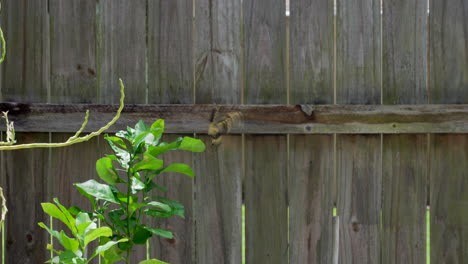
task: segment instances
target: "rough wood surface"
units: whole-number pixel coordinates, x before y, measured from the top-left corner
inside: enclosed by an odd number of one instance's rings
[[[51,102],[97,103],[97,75],[96,52],[96,1],[82,0],[67,1],[57,0],[51,0],[49,4],[51,36],[50,41],[51,49],[51,54],[50,58],[51,64]],[[43,3],[44,7],[48,4]]]
[[[459,104],[468,103],[468,45],[466,44],[468,40],[468,6],[465,1],[459,0],[454,0],[438,1],[430,0],[430,6],[431,10],[430,17],[430,92],[431,103],[450,103]]]
[[[0,101],[46,102],[49,84],[49,71],[50,67],[49,58],[49,18],[46,0],[2,0],[1,19],[2,25],[7,43],[7,52],[5,60],[1,67],[1,74]]]
[[[270,134],[279,134],[292,133],[296,134],[365,133],[468,133],[468,105],[410,105],[380,106],[376,105],[362,106],[307,105],[297,106],[275,105],[264,106],[250,105],[127,105],[119,121],[109,129],[109,132],[115,132],[126,128],[129,124],[133,125],[140,119],[150,123],[161,117],[167,120],[167,133],[207,133],[209,125],[213,122],[217,124],[228,119],[230,114],[239,113],[241,117],[240,122],[232,127],[229,133]],[[22,104],[2,103],[0,107],[0,111],[9,111],[10,119],[14,121],[17,131],[31,131],[74,132],[80,127],[83,121],[85,110],[90,109],[90,120],[85,132],[95,131],[113,118],[118,106],[102,105],[64,105],[42,104]],[[220,126],[220,133],[225,134],[227,130]]]
[[[244,96],[245,103],[258,104],[286,103],[287,94],[285,72],[286,74],[286,31],[285,4],[283,0],[257,0],[255,1],[243,1],[243,9],[244,19],[243,24],[245,32],[244,40],[245,50],[245,98]]]
[[[256,135],[248,135],[246,139],[245,159],[246,163],[245,190],[246,222],[246,263],[260,263],[283,264],[288,262],[288,225],[287,202],[287,148],[285,136]]]
[[[383,100],[385,104],[423,104],[427,103],[428,96],[427,81],[428,75],[427,71],[428,61],[427,51],[428,47],[428,27],[427,4],[426,0],[394,0],[390,1],[383,1],[382,50],[383,56],[382,60],[383,66]]]
[[[332,224],[333,204],[331,188],[332,188],[333,170],[333,137],[330,135],[293,135],[290,140],[289,185],[289,226],[290,231],[289,235],[290,247],[289,257],[290,263],[307,263],[311,264],[320,263],[332,263],[333,245],[333,233]]]
[[[340,104],[380,104],[381,76],[380,70],[381,56],[380,27],[380,1],[368,0],[337,0],[337,63],[336,67],[337,75],[337,102]]]
[[[195,20],[195,75],[196,103],[237,104],[241,102],[241,0],[220,0],[216,1],[206,0],[196,1]]]
[[[383,176],[382,193],[383,197],[382,214],[382,263],[426,263],[426,217],[427,181],[427,135],[389,135],[384,137],[383,148]]]
[[[148,1],[148,85],[149,103],[176,103],[180,104],[193,103],[193,83],[192,20],[193,12],[192,1],[182,0],[174,0],[170,1]]]
[[[98,36],[99,46],[98,55],[99,67],[98,71],[99,77],[99,94],[101,103],[117,103],[119,99],[119,78],[122,79],[126,87],[126,103],[146,103],[146,28],[146,0],[99,0],[98,25]]]
[[[467,262],[468,258],[468,253],[467,249],[468,241],[468,192],[465,190],[468,188],[467,173],[468,147],[468,136],[464,135],[436,135],[432,137],[431,148],[430,184],[431,195],[430,199],[431,209],[431,263],[454,263],[459,264]]]
[[[379,263],[380,259],[380,227],[381,219],[380,215],[381,205],[381,165],[380,136],[376,135],[340,135],[337,142],[338,190],[337,214],[340,218],[340,230],[339,263],[343,264],[348,263]]]
[[[241,183],[242,165],[242,141],[240,136],[224,136],[219,145],[211,145],[212,138],[207,136],[202,136],[201,139],[207,144],[207,151],[200,154],[196,154],[194,158],[195,166],[195,188],[194,215],[196,223],[196,238],[195,242],[196,248],[196,263],[215,264],[234,264],[241,263],[242,251],[242,188]]]
[[[168,191],[164,193],[158,190],[153,194],[177,201],[184,205],[185,209],[185,219],[177,217],[155,221],[153,220],[150,226],[172,231],[174,235],[174,239],[167,239],[159,237],[152,237],[150,241],[151,248],[150,253],[151,258],[156,258],[171,263],[189,264],[194,263],[193,258],[194,222],[193,209],[193,180],[183,174],[171,173],[160,174],[156,180],[158,184],[167,187]],[[161,158],[166,166],[173,163],[184,163],[191,166],[193,162],[192,153],[179,151],[165,153]],[[171,142],[178,137],[171,135],[163,138],[164,142]]]
[[[329,104],[333,103],[333,60],[334,51],[333,46],[333,2],[326,0],[302,0],[298,1],[292,1],[291,5],[290,30],[290,59],[291,83],[290,94],[292,103],[319,104]]]
[[[48,218],[42,210],[40,203],[47,200],[47,181],[49,180],[48,163],[44,157],[48,157],[48,149],[40,150],[26,150],[3,152],[3,169],[0,173],[0,177],[5,184],[4,188],[7,199],[7,206],[9,210],[6,223],[8,232],[6,238],[7,245],[6,260],[6,264],[15,264],[19,263],[30,264],[44,263],[48,258],[49,255],[46,249],[48,238],[47,232],[36,224],[39,222],[48,222]],[[17,139],[25,143],[37,140],[44,142],[48,141],[48,133],[17,133]]]

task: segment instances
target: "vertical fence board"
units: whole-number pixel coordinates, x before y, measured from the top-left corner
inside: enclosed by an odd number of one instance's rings
[[[150,242],[151,248],[151,258],[156,258],[171,263],[186,263],[188,264],[193,263],[192,246],[193,234],[193,181],[185,175],[174,173],[165,173],[158,176],[156,180],[157,184],[167,187],[167,192],[156,191],[156,195],[180,202],[185,208],[185,220],[179,217],[175,217],[159,220],[153,223],[159,228],[172,231],[174,234],[174,239],[167,239],[159,237],[153,237]],[[165,166],[174,163],[179,163],[192,164],[192,153],[184,151],[166,152],[161,157],[164,161]],[[163,138],[164,142],[171,142],[178,137],[174,135],[170,135]]]
[[[203,135],[202,139],[207,143],[207,152],[194,157],[196,173],[195,186],[194,216],[196,223],[195,243],[196,247],[195,263],[241,263],[242,249],[241,211],[242,201],[241,172],[242,142],[240,136],[224,136],[219,144],[211,145],[211,138]],[[195,75],[196,103],[225,103],[235,104],[241,102],[241,5],[241,0],[229,1],[203,1],[196,1],[195,18]]]
[[[211,137],[205,136],[200,137],[207,145],[207,151],[196,155],[195,160],[196,177],[195,184],[194,216],[196,221],[196,263],[202,264],[220,264],[224,263],[235,264],[241,263],[242,227],[241,211],[242,201],[241,178],[242,169],[240,165],[242,156],[242,142],[240,136],[224,136],[220,145],[211,145]]]
[[[426,168],[427,156],[427,135],[383,135],[383,186],[382,231],[382,263],[425,263],[426,255],[426,222],[427,172]],[[382,74],[383,84],[383,102],[387,104],[409,104],[426,103],[428,99],[427,78],[427,27],[427,0],[417,0],[407,1],[395,0],[393,1],[383,1],[382,47],[383,61],[383,70]]]
[[[196,1],[195,35],[195,57],[196,103],[228,103],[235,104],[241,102],[241,66],[240,62],[241,50],[241,0],[220,0],[214,1],[206,0]]]
[[[289,190],[289,230],[290,250],[289,259],[290,263],[331,263],[333,251],[332,217],[333,201],[332,195],[333,163],[333,137],[325,135],[290,135]],[[333,56],[334,52],[333,47],[333,2],[320,0],[308,1],[301,0],[291,2],[290,31],[290,38],[291,104],[333,104]]]
[[[290,263],[332,263],[333,244],[332,213],[333,205],[331,187],[333,172],[333,137],[328,135],[296,135],[291,137],[290,142],[291,153],[289,165],[289,191],[290,217]]]
[[[466,177],[468,154],[468,135],[433,135],[431,143],[430,191],[431,221],[431,263],[465,263],[468,259],[468,227],[467,222],[468,202]],[[464,1],[431,1],[430,28],[430,81],[431,103],[450,103],[454,104],[461,103],[468,103],[468,47],[466,46],[468,25],[468,7]]]
[[[380,137],[375,135],[362,136],[356,135],[339,135],[337,139],[337,179],[338,185],[337,212],[340,219],[339,263],[378,263],[380,259],[380,235],[381,183],[381,146]],[[336,67],[337,77],[336,83],[337,99],[338,104],[379,104],[381,95],[381,72],[380,67],[381,59],[380,24],[380,2],[369,0],[355,0],[349,1],[337,0],[337,63]]]
[[[99,79],[99,88],[100,98],[102,103],[118,103],[119,97],[119,78],[122,79],[126,87],[126,103],[137,103],[141,104],[146,102],[146,0],[100,0],[98,11],[99,15],[98,29]]]
[[[0,99],[4,101],[41,102],[46,102],[49,80],[49,20],[46,0],[4,0],[2,4],[1,16],[2,24],[7,44],[7,50],[6,59],[2,65],[2,78],[0,90],[1,95]]]
[[[338,159],[338,199],[337,210],[340,217],[340,236],[339,257],[340,263],[379,263],[380,259],[380,238],[379,234],[380,224],[381,194],[381,169],[380,136],[376,135],[369,136],[357,135],[346,135],[338,137],[337,143]]]
[[[285,4],[284,0],[257,0],[255,1],[244,1],[243,5],[245,40],[245,103],[256,104],[272,104],[285,103],[287,95],[285,72],[286,74],[286,62],[285,57],[286,51],[285,8]]]
[[[246,139],[246,188],[245,192],[246,214],[246,263],[261,263],[282,264],[288,262],[288,239],[287,198],[287,161],[286,136],[256,135],[248,135]]]
[[[427,0],[413,0],[409,1],[401,0],[393,0],[391,1],[383,1],[383,41],[382,46],[383,52],[383,93],[384,103],[389,104],[408,104],[427,103],[427,40]]]
[[[193,27],[193,1],[181,0],[173,1],[148,1],[148,89],[148,103],[181,104],[194,103],[193,84],[193,45],[192,41]],[[151,238],[151,256],[172,263],[193,263],[194,220],[193,215],[193,181],[180,175],[172,175],[168,174],[161,178],[161,184],[165,185],[170,190],[166,194],[169,198],[181,202],[186,208],[186,219],[175,218],[161,221],[161,226],[174,232],[176,239],[170,240],[159,238]],[[193,160],[191,153],[177,152],[165,155],[165,163],[180,162],[191,164]],[[169,136],[165,141],[174,140],[175,136]]]
[[[96,20],[96,2],[85,0],[64,1],[60,0],[50,0],[51,52],[51,98],[52,102],[96,103],[96,89],[97,85],[96,68],[96,32],[95,28]]]
[[[468,6],[465,1],[459,0],[436,1],[431,0],[430,7],[431,7],[430,20],[430,83],[431,103],[441,103],[464,104],[468,103],[468,45],[466,45],[468,38],[467,34],[468,30]]]
[[[295,103],[310,104],[329,104],[333,103],[333,57],[334,52],[333,47],[333,2],[326,0],[315,0],[311,1],[303,0],[291,2],[290,33],[291,91],[291,102]]]
[[[337,81],[337,102],[340,104],[376,104],[380,103],[380,88],[381,76],[380,72],[381,56],[380,31],[380,1],[370,0],[337,0],[338,9],[337,14]]]
[[[246,164],[245,187],[246,223],[246,263],[288,263],[288,245],[287,192],[287,151],[286,136],[258,136],[246,136],[245,160]],[[251,104],[264,104],[285,103],[287,99],[286,75],[286,30],[285,7],[284,1],[278,0],[272,1],[260,0],[258,1],[243,1],[243,8],[244,19],[243,24],[245,34],[244,39],[245,87],[244,102]]]
[[[430,199],[431,207],[431,263],[465,263],[468,259],[468,252],[467,248],[468,242],[468,192],[465,190],[468,188],[467,173],[468,147],[468,136],[464,135],[436,135],[431,143],[431,165],[430,169],[431,175],[431,195]]]
[[[148,1],[148,85],[149,103],[175,103],[180,104],[189,103],[193,103],[193,86],[192,31],[192,1],[188,0],[176,0],[170,1],[158,0],[158,1]]]
[[[384,151],[383,156],[383,193],[382,222],[383,226],[382,239],[382,263],[425,263],[426,255],[426,214],[427,184],[426,170],[427,158],[426,154],[427,148],[427,139],[426,135],[386,135],[384,139],[383,147]]]
[[[11,264],[31,264],[44,263],[48,258],[48,253],[46,249],[47,239],[47,232],[36,224],[39,222],[48,222],[48,218],[43,212],[41,208],[40,203],[46,200],[46,189],[48,170],[48,161],[43,158],[48,156],[48,149],[37,149],[35,150],[21,150],[4,152],[4,169],[1,173],[6,182],[5,188],[7,200],[7,206],[9,210],[7,217],[7,246],[6,263]],[[38,141],[43,142],[48,142],[48,133],[18,133],[17,136],[18,141],[24,143],[30,143]]]

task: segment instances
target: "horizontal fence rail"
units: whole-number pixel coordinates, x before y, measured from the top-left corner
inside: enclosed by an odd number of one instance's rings
[[[127,105],[124,110],[120,119],[108,132],[115,132],[126,128],[126,125],[135,123],[139,120],[150,122],[160,118],[167,119],[167,133],[207,133],[210,126],[216,129],[215,134],[231,133],[236,134],[335,134],[371,134],[382,133],[386,134],[403,133],[468,133],[468,105],[314,105]],[[81,126],[85,110],[90,110],[90,119],[85,132],[95,131],[107,120],[111,119],[118,107],[113,105],[59,104],[29,104],[1,103],[0,111],[9,111],[10,119],[14,121],[16,132],[74,132]]]

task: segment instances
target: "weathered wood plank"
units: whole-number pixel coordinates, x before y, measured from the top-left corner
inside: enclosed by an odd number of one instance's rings
[[[291,82],[290,95],[292,103],[317,104],[329,104],[333,103],[333,69],[334,65],[333,34],[333,1],[323,0],[300,0],[291,2],[290,32],[290,60]]]
[[[99,95],[101,103],[117,103],[119,99],[119,77],[123,80],[126,87],[126,103],[146,103],[146,14],[146,0],[100,0],[98,3],[98,39],[99,43],[98,58],[99,63],[98,67],[99,81]]]
[[[468,146],[468,136],[464,135],[434,135],[431,142],[430,188],[431,192],[430,198],[431,212],[431,263],[465,263],[468,259],[468,253],[467,249],[468,241],[468,192],[466,191],[468,187],[467,174]]]
[[[171,263],[185,263],[189,264],[194,263],[193,258],[194,223],[193,202],[193,180],[182,174],[170,173],[160,174],[156,180],[158,184],[167,187],[168,191],[164,193],[157,190],[156,195],[180,202],[185,206],[185,220],[178,217],[173,217],[169,219],[158,220],[155,224],[154,219],[152,227],[157,227],[174,232],[174,239],[167,239],[159,237],[152,237],[150,243],[151,247],[150,254],[152,258],[156,258]],[[188,165],[192,165],[193,161],[192,153],[178,151],[176,152],[170,152],[165,154],[161,157],[166,165],[174,163],[184,163]],[[163,138],[164,142],[171,142],[178,137],[171,135]]]
[[[4,152],[3,169],[0,173],[0,177],[4,183],[4,188],[7,199],[7,206],[9,210],[6,223],[8,232],[6,238],[7,243],[6,264],[15,264],[19,263],[30,264],[44,263],[48,259],[49,255],[46,249],[48,238],[47,232],[36,224],[39,222],[48,222],[48,218],[42,210],[40,203],[46,201],[47,197],[46,190],[47,192],[48,162],[44,157],[48,157],[48,149],[24,150]],[[48,133],[17,133],[17,140],[27,143],[37,140],[44,142],[48,141]]]
[[[246,217],[246,263],[261,263],[282,264],[288,262],[288,226],[287,203],[287,148],[285,136],[256,135],[248,135],[246,138],[245,162],[246,160],[246,187],[245,191]]]
[[[337,142],[337,146],[338,158],[337,162],[338,178],[338,192],[337,213],[340,217],[340,230],[339,263],[379,263],[380,259],[380,223],[381,219],[380,215],[381,205],[381,165],[380,136],[376,135],[339,135]]]
[[[383,183],[382,192],[383,196],[382,215],[382,263],[426,263],[426,222],[427,178],[426,164],[427,165],[427,135],[389,135],[384,137],[383,148]]]
[[[337,75],[336,85],[337,95],[337,102],[340,104],[379,104],[381,99],[381,75],[380,71],[381,55],[380,28],[380,1],[368,0],[337,0],[337,37],[336,41],[337,49],[337,63],[336,67]]]
[[[6,0],[2,2],[2,25],[7,43],[7,50],[6,59],[1,67],[2,78],[1,76],[0,101],[41,102],[46,102],[48,93],[50,69],[49,56],[49,18],[46,0]]]
[[[241,263],[242,221],[241,216],[242,208],[242,187],[241,178],[242,170],[241,166],[242,160],[242,141],[240,136],[224,136],[219,145],[211,145],[212,138],[208,136],[199,137],[206,143],[207,148],[206,152],[199,154],[194,157],[196,177],[195,184],[194,216],[196,223],[196,263],[217,264],[227,263],[232,264]]]
[[[257,0],[255,1],[243,1],[243,9],[244,19],[243,24],[245,32],[244,40],[245,50],[245,103],[252,104],[262,104],[285,103],[287,98],[286,81],[285,75],[286,71],[286,31],[285,4],[283,0]]]
[[[383,83],[383,100],[385,104],[422,104],[427,103],[428,97],[427,81],[428,57],[428,29],[427,0],[393,0],[391,1],[383,1],[382,50],[383,57],[382,60],[383,69],[382,73]]]
[[[49,0],[50,11],[51,37],[50,43],[51,47],[51,102],[56,102],[97,103],[97,81],[96,48],[96,1],[80,0],[73,1]],[[47,2],[42,4],[47,7]]]
[[[194,102],[193,85],[192,18],[193,9],[191,0],[174,0],[172,1],[148,1],[148,85],[149,103],[180,103],[185,104]]]
[[[196,1],[195,18],[195,69],[196,103],[236,104],[241,103],[241,0],[219,0],[215,1],[205,0],[200,1]]]
[[[459,104],[468,103],[468,46],[465,44],[468,40],[468,6],[465,1],[460,0],[438,1],[431,0],[430,5],[431,9],[430,18],[430,94],[431,103],[450,103]]]
[[[218,123],[227,119],[229,114],[240,113],[241,118],[239,123],[234,125],[229,132],[235,134],[283,134],[287,133],[298,134],[323,134],[338,133],[342,134],[357,133],[371,134],[380,133],[468,133],[468,105],[411,105],[380,106],[376,105],[362,106],[335,106],[331,105],[315,106],[290,106],[272,105],[268,106],[248,105],[148,105],[144,106],[128,105],[117,123],[109,129],[109,133],[124,129],[129,124],[134,124],[139,120],[144,120],[150,124],[160,117],[167,120],[167,133],[196,133],[205,134],[213,120]],[[117,110],[117,106],[101,105],[62,105],[40,104],[11,104],[5,103],[0,105],[0,111],[9,111],[10,119],[15,122],[16,129],[20,132],[29,131],[74,132],[80,127],[87,109],[91,112],[88,125],[84,132],[95,131],[113,118]],[[220,124],[220,133],[227,133],[226,129]],[[0,130],[6,129],[1,125]]]
[[[290,263],[332,263],[333,245],[332,215],[333,213],[332,185],[333,173],[333,137],[329,135],[295,135],[290,138],[289,186],[290,230],[289,238],[290,244]]]

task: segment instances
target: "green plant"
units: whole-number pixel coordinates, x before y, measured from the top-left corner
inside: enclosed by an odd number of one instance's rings
[[[143,224],[141,220],[144,215],[154,218],[165,218],[175,216],[184,217],[184,206],[178,202],[164,198],[156,192],[165,192],[166,188],[157,183],[157,178],[168,172],[178,172],[193,178],[194,174],[190,166],[182,163],[176,163],[165,166],[164,161],[158,157],[166,152],[174,150],[183,150],[195,152],[201,152],[205,150],[205,146],[203,142],[197,139],[189,137],[182,137],[170,143],[161,142],[164,129],[164,120],[158,120],[148,127],[143,121],[138,122],[134,128],[129,128],[125,131],[120,131],[114,136],[104,136],[114,154],[105,156],[96,162],[96,170],[99,176],[105,183],[100,183],[95,180],[89,180],[85,182],[75,184],[79,192],[90,200],[92,207],[92,211],[85,211],[74,206],[68,211],[77,214],[86,214],[93,218],[99,219],[112,230],[112,234],[106,233],[108,238],[116,243],[118,247],[111,247],[101,253],[105,264],[110,264],[125,258],[126,263],[129,263],[133,248],[137,245],[144,245],[151,236],[155,235],[170,239],[174,237],[172,232]],[[166,262],[154,259],[139,262],[145,264],[161,264]],[[100,244],[109,243],[108,239],[101,239]]]

